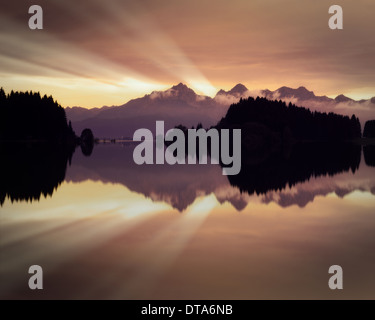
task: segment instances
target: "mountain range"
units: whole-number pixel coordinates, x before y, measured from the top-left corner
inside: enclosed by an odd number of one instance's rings
[[[120,106],[116,106],[88,109],[80,107],[69,107],[65,109],[67,117],[72,123],[74,129],[79,133],[85,128],[91,128],[96,137],[109,138],[132,137],[134,131],[140,128],[146,128],[155,131],[155,120],[164,120],[166,130],[180,124],[190,127],[202,123],[203,127],[208,127],[217,123],[226,113],[230,105],[237,102],[241,98],[246,98],[250,96],[261,96],[273,100],[282,100],[286,102],[291,102],[310,109],[325,112],[334,112],[351,116],[353,114],[359,117],[363,125],[365,121],[375,118],[375,97],[367,100],[354,100],[341,94],[333,99],[326,96],[318,96],[302,86],[296,89],[283,86],[275,91],[267,90],[251,91],[242,84],[238,84],[228,91],[219,90],[213,98],[197,94],[184,84],[180,83],[164,91],[155,91],[140,98],[134,99]]]

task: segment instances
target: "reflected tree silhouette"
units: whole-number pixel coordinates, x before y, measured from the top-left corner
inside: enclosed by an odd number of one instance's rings
[[[351,170],[354,174],[359,167],[361,159],[361,146],[357,144],[347,143],[298,143],[291,148],[287,153],[283,152],[276,152],[269,154],[267,158],[259,162],[259,154],[254,156],[254,162],[251,161],[251,156],[247,155],[239,174],[234,176],[228,176],[231,185],[237,187],[242,191],[252,194],[264,194],[270,191],[276,191],[281,190],[287,187],[291,187],[298,183],[306,181],[313,177],[325,176],[326,175],[331,176]]]
[[[38,200],[42,197],[52,196],[53,193],[64,180],[67,167],[71,162],[75,147],[64,145],[59,146],[43,143],[19,143],[15,144],[2,144],[1,147],[4,152],[0,160],[1,175],[0,186],[0,203],[2,206],[7,197],[11,202],[16,201],[33,201]]]
[[[87,128],[83,130],[80,137],[80,144],[82,153],[86,156],[90,156],[92,153],[94,146],[94,136],[91,130]]]
[[[375,146],[373,145],[368,145],[363,147],[364,157],[366,165],[373,167],[375,167]]]

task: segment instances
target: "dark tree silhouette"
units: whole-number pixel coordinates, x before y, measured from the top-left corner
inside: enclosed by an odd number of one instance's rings
[[[86,128],[82,131],[80,139],[82,153],[86,156],[90,156],[93,150],[94,144],[94,136],[91,130],[91,129]]]
[[[247,99],[242,99],[236,104],[231,105],[225,117],[221,120],[217,126],[219,128],[240,128],[249,124],[255,124],[260,125],[269,131],[274,133],[281,138],[286,129],[296,140],[322,141],[338,141],[354,139],[361,137],[361,126],[358,118],[353,115],[351,118],[333,113],[328,114],[310,110],[302,107],[298,107],[291,103],[287,106],[285,102],[279,101],[272,101],[265,98],[255,98],[250,97]]]
[[[373,145],[368,145],[363,147],[364,157],[366,165],[373,167],[375,167],[375,146]]]
[[[241,136],[242,164],[249,164],[259,163],[278,152],[286,156],[291,153],[293,146],[296,142],[330,142],[335,143],[357,139],[361,137],[361,127],[359,119],[354,115],[351,117],[330,113],[329,114],[310,110],[302,107],[298,107],[290,102],[287,106],[285,102],[258,97],[255,99],[250,96],[247,100],[241,98],[239,102],[230,106],[225,117],[213,128],[219,129],[241,129]],[[185,135],[185,155],[187,148],[187,137],[188,129],[181,125],[175,127],[182,130]],[[201,124],[198,124],[197,128],[201,128]],[[232,145],[230,145],[230,152],[232,152]],[[208,141],[209,149],[211,141]],[[232,144],[232,137],[229,142]]]
[[[71,163],[72,156],[76,146],[65,144],[61,145],[57,145],[53,143],[35,143],[31,144],[13,143],[1,143],[2,156],[0,158],[0,205],[2,205],[7,197],[12,201],[33,201],[38,200],[42,197],[52,196],[55,189],[64,181],[67,165]]]
[[[69,140],[74,143],[75,139],[75,135],[72,127],[68,125],[65,111],[51,96],[47,97],[45,94],[42,98],[39,92],[16,92],[12,91],[7,96],[1,87],[0,94],[0,140],[45,140],[57,142],[65,142]]]
[[[216,128],[242,129],[242,165],[241,172],[235,176],[228,176],[230,183],[249,193],[265,193],[270,190],[279,190],[306,180],[313,176],[331,175],[350,170],[354,172],[358,169],[361,156],[361,146],[347,142],[361,137],[361,126],[358,118],[354,116],[350,117],[331,113],[313,112],[308,109],[279,101],[273,101],[258,97],[255,99],[250,97],[230,106],[226,115],[218,124]]]
[[[82,131],[81,136],[81,141],[85,143],[93,143],[94,141],[94,136],[91,130],[91,129],[86,128]]]
[[[363,137],[370,138],[374,138],[375,136],[375,120],[371,120],[366,122],[364,128]]]
[[[241,172],[238,175],[228,176],[231,185],[238,187],[242,191],[251,194],[265,194],[269,191],[274,191],[281,190],[287,187],[291,187],[298,183],[308,180],[312,177],[327,176],[325,175],[333,176],[340,173],[349,171],[356,172],[359,167],[361,159],[361,146],[358,144],[340,142],[338,143],[297,143],[286,157],[282,152],[276,152],[261,161],[248,161],[242,164]]]
[[[0,165],[0,204],[2,205],[7,197],[12,201],[24,200],[28,201],[37,200],[42,196],[51,195],[64,179],[67,165],[70,162],[76,146],[79,141],[74,132],[70,121],[68,125],[65,110],[50,96],[41,97],[39,93],[27,92],[16,92],[12,91],[7,96],[1,87],[0,92],[0,146],[1,150]],[[89,141],[90,134],[86,134],[85,140]]]

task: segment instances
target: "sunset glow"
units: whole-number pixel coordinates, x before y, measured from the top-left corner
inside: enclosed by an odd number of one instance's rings
[[[195,0],[187,2],[175,1],[118,1],[102,2],[85,0],[78,3],[73,1],[53,2],[42,0],[38,4],[44,8],[44,30],[30,30],[27,26],[29,1],[8,2],[0,14],[0,73],[1,85],[7,90],[32,90],[53,95],[63,106],[100,107],[104,105],[120,105],[133,98],[183,82],[199,93],[212,96],[221,88],[228,90],[237,83],[242,82],[251,90],[268,88],[274,90],[283,85],[293,87],[304,85],[319,95],[335,96],[342,93],[356,99],[373,97],[375,91],[373,31],[375,24],[372,14],[375,9],[375,4],[372,0],[350,1],[341,1],[345,14],[345,28],[336,33],[328,28],[328,7],[325,1],[306,3],[292,0],[280,7],[276,0],[264,2],[259,1],[203,2]]]
[[[63,300],[121,300],[124,306],[121,314],[128,319],[151,318],[234,316],[250,317],[257,312],[243,304],[247,300],[306,300],[375,299],[375,218],[375,0],[306,1],[294,0],[108,0],[0,1],[0,299]]]

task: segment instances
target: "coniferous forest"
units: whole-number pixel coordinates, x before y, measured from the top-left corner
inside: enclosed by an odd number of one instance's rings
[[[39,140],[59,142],[66,142],[69,140],[74,141],[75,134],[70,124],[68,124],[64,108],[59,105],[51,96],[47,97],[45,94],[42,98],[39,92],[16,92],[12,91],[7,95],[1,87],[0,92],[0,140],[6,140],[10,141],[21,140]]]
[[[0,183],[0,207],[8,197],[11,201],[24,200],[28,201],[39,200],[41,196],[51,196],[55,189],[64,181],[66,169],[71,160],[77,144],[81,146],[82,152],[87,155],[91,154],[94,142],[94,138],[90,129],[85,129],[81,137],[77,137],[66,117],[65,110],[50,96],[41,96],[39,92],[12,92],[7,95],[1,87],[0,92],[0,138],[2,155],[0,159],[1,176]]]
[[[291,103],[287,104],[281,101],[274,101],[258,97],[255,99],[251,97],[247,99],[242,99],[236,104],[231,105],[225,117],[218,123],[219,128],[238,126],[239,128],[247,123],[257,124],[265,127],[272,132],[283,135],[290,135],[297,140],[328,141],[347,140],[361,138],[361,127],[359,119],[354,115],[351,117],[340,115],[333,113],[324,113],[310,110],[306,108],[298,107]]]
[[[241,100],[236,104],[231,105],[225,117],[218,123],[217,128],[239,128],[242,132],[242,170],[237,176],[228,176],[230,183],[251,194],[255,193],[262,194],[270,190],[279,190],[311,178],[327,174],[331,175],[350,170],[354,173],[359,167],[361,156],[361,148],[360,144],[348,142],[361,138],[361,127],[359,119],[355,116],[350,117],[331,113],[322,113],[280,101],[274,101],[259,97],[255,99],[251,98]]]
[[[374,138],[375,136],[375,120],[371,120],[366,122],[364,127],[363,136],[365,138]]]

